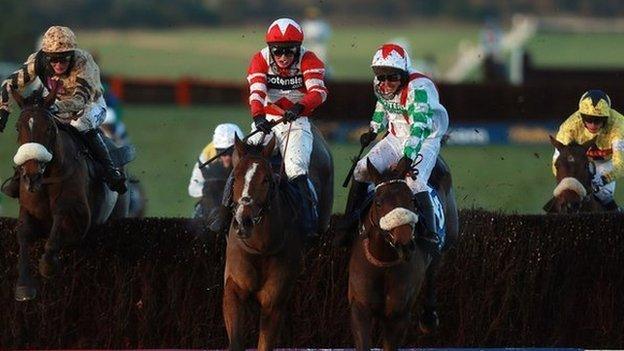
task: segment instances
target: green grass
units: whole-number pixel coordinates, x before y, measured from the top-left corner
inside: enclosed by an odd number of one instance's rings
[[[253,53],[263,47],[265,28],[260,26],[229,27],[184,29],[118,31],[120,30],[82,31],[77,34],[81,46],[98,53],[103,70],[108,73],[129,76],[164,77],[170,78],[184,76],[207,78],[239,82],[244,82],[248,64]],[[371,79],[371,74],[369,66],[375,49],[383,43],[398,37],[404,37],[410,42],[413,60],[430,52],[437,57],[441,69],[446,69],[454,60],[458,44],[462,40],[476,41],[479,27],[474,25],[438,22],[433,23],[420,21],[416,23],[393,26],[375,24],[349,25],[334,24],[332,38],[329,44],[329,61],[335,78]]]
[[[138,150],[138,157],[130,167],[131,172],[138,176],[145,187],[149,199],[148,216],[189,216],[195,201],[187,195],[187,186],[192,166],[201,149],[212,138],[212,130],[218,123],[235,121],[246,131],[250,124],[247,108],[243,106],[232,107],[226,106],[179,108],[168,106],[127,106],[125,110],[125,121]],[[481,207],[492,210],[501,210],[506,212],[539,213],[552,192],[554,181],[550,171],[551,146],[489,146],[469,147],[451,146],[443,148],[443,154],[452,169],[460,207]],[[346,191],[340,187],[350,165],[348,159],[358,152],[359,146],[354,144],[331,144],[336,167],[334,212],[342,212],[346,201]],[[16,150],[14,124],[16,115],[12,115],[7,129],[0,139],[0,163],[2,167],[0,174],[4,178],[11,174],[12,156]],[[5,215],[13,216],[17,214],[16,200],[0,198]],[[617,195],[620,199],[624,194],[620,189]]]
[[[624,64],[624,47],[616,43],[622,42],[622,34],[598,33],[585,33],[581,34],[567,33],[538,33],[528,44],[527,49],[531,54],[536,65],[541,66],[574,67],[601,68],[614,67],[622,67]]]

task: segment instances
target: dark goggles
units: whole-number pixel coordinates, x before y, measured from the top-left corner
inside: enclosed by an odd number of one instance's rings
[[[401,74],[396,73],[394,74],[389,74],[381,75],[377,75],[376,78],[379,82],[387,81],[391,82],[395,82],[400,81],[402,77]]]
[[[223,156],[231,156],[233,154],[234,148],[232,147],[224,149],[216,148],[217,153],[219,153],[223,152],[224,153],[220,155]]]
[[[605,123],[607,119],[607,117],[603,116],[597,116],[585,115],[581,115],[582,121],[585,123],[589,123],[596,124]]]
[[[289,47],[274,46],[270,47],[271,54],[275,56],[280,56],[284,55],[289,56],[294,56],[298,52],[298,48],[296,47]]]
[[[70,53],[66,53],[68,54],[56,55],[46,55],[46,60],[51,63],[65,63],[70,62],[74,54]]]

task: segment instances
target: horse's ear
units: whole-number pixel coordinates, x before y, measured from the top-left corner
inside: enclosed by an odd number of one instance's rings
[[[561,151],[565,146],[564,144],[560,142],[555,138],[551,135],[549,135],[549,138],[551,143],[557,150]]]
[[[43,105],[43,107],[47,109],[48,108],[55,102],[58,91],[61,84],[62,84],[61,81],[56,81],[56,83],[52,84],[52,88],[49,94],[45,97]]]
[[[377,184],[381,181],[381,176],[379,172],[376,168],[372,163],[369,158],[367,158],[366,165],[367,165],[367,169],[369,176],[374,183]]]
[[[6,86],[10,91],[11,94],[13,98],[21,109],[22,108],[24,107],[24,99],[17,89],[14,89],[10,84]]]
[[[273,135],[270,140],[268,144],[262,149],[262,156],[265,158],[270,158],[272,154],[275,147],[276,141],[275,136]]]
[[[235,134],[235,139],[234,146],[239,158],[243,158],[246,153],[246,150],[245,143],[241,141],[236,133]]]
[[[596,142],[597,136],[586,142],[581,145],[586,150],[592,147],[593,146],[595,146]]]
[[[411,167],[412,161],[411,159],[405,156],[403,156],[399,161],[395,169],[398,177],[401,179],[405,178],[406,175],[411,171]]]
[[[543,210],[547,213],[555,213],[556,211],[555,204],[556,200],[553,196],[543,207]]]

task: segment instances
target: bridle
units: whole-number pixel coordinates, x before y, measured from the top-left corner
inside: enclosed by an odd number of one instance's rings
[[[399,253],[399,249],[394,243],[396,239],[390,230],[385,230],[380,227],[379,222],[381,218],[376,214],[375,204],[373,204],[368,212],[367,219],[368,219],[369,227],[367,228],[365,224],[362,224],[359,231],[359,235],[365,237],[363,241],[364,249],[366,257],[370,263],[376,266],[385,268],[394,266],[401,263],[402,260]],[[383,261],[376,258],[370,251],[370,241],[367,234],[374,227],[382,236],[384,240],[396,253],[398,257],[392,261]],[[408,184],[405,179],[393,179],[379,183],[375,187],[375,192],[377,192],[379,188],[398,183]],[[415,223],[410,223],[412,230],[411,240],[413,241],[415,236]],[[374,215],[379,218],[374,219]]]

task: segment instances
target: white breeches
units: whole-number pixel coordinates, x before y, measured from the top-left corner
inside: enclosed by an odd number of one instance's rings
[[[86,106],[84,110],[80,112],[78,118],[70,121],[70,124],[80,132],[86,132],[86,131],[98,128],[104,121],[106,117],[106,104],[103,97],[100,97],[95,103],[91,103]]]
[[[248,139],[248,143],[252,144],[262,142],[266,145],[274,134],[276,138],[276,143],[284,160],[285,171],[288,179],[293,179],[298,176],[308,174],[310,159],[313,147],[313,137],[310,123],[307,117],[300,117],[293,122],[285,124],[281,123],[273,127],[272,132],[266,135],[262,133],[257,134]],[[267,115],[267,120],[272,121],[281,118],[280,116]],[[289,138],[288,136],[289,128],[292,124]],[[252,131],[255,130],[255,126],[252,122]],[[288,146],[286,146],[287,138],[288,138]]]
[[[599,189],[598,192],[595,192],[595,196],[599,199],[602,204],[605,204],[613,200],[616,184],[615,180],[607,184],[606,184]],[[613,165],[611,160],[606,160],[601,161],[599,160],[595,160],[594,163],[596,167],[596,172],[594,176],[596,178],[600,178],[604,174],[611,171],[613,169]]]
[[[358,162],[354,171],[354,179],[361,182],[370,182],[371,180],[368,174],[366,164],[367,157],[380,173],[392,166],[396,165],[403,155],[403,150],[404,140],[398,138],[391,134],[389,134],[373,147],[366,156]],[[417,171],[415,179],[408,177],[406,179],[408,185],[414,194],[419,192],[432,190],[428,184],[428,180],[435,165],[441,146],[441,137],[425,139],[419,152],[423,156],[418,158],[419,162],[413,169]]]

